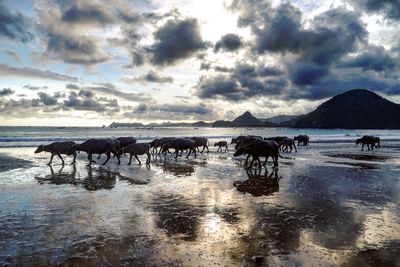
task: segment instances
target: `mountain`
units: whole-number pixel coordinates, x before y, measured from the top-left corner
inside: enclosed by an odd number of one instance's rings
[[[325,102],[319,106],[312,112],[302,117],[295,122],[291,121],[294,128],[337,128],[360,129],[400,129],[400,105],[387,100],[373,92],[363,89],[354,89],[338,95]]]
[[[297,117],[299,117],[299,115],[278,115],[276,116],[264,119],[261,120],[272,123],[279,124],[295,119]]]
[[[232,121],[224,121],[220,120],[213,123],[212,127],[273,127],[277,125],[269,122],[265,122],[255,117],[248,111],[247,111]]]
[[[208,123],[203,121],[199,121],[194,123],[190,126],[197,127],[211,127],[212,123]]]

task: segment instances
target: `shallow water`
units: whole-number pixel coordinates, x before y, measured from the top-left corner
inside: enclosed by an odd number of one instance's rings
[[[0,154],[19,159],[14,161],[27,160],[30,164],[0,173],[0,262],[21,265],[75,265],[96,266],[100,265],[169,266],[208,266],[212,265],[235,266],[283,265],[362,266],[399,266],[400,238],[400,178],[399,143],[389,142],[373,152],[362,151],[354,145],[343,143],[311,144],[309,148],[300,147],[298,153],[284,154],[288,159],[281,159],[279,168],[275,171],[269,163],[267,169],[246,171],[242,166],[243,158],[233,158],[231,153],[216,153],[216,149],[195,159],[154,157],[150,167],[134,165],[127,166],[127,156],[118,167],[114,158],[105,166],[94,165],[86,168],[85,154],[80,153],[77,164],[61,166],[55,158],[53,167],[46,166],[50,155],[33,153],[34,148],[1,148]]]

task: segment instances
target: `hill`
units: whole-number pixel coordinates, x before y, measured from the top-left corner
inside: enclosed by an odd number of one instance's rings
[[[289,125],[296,128],[336,128],[359,129],[400,129],[400,105],[387,100],[373,92],[363,89],[354,89],[338,95],[325,102],[319,106],[312,112],[305,115],[296,121],[287,122]]]
[[[275,123],[276,124],[280,124],[294,119],[300,116],[298,115],[278,115],[276,116],[264,119],[260,119],[267,122]]]
[[[274,127],[277,125],[269,122],[265,122],[255,117],[248,111],[247,111],[232,121],[224,121],[220,120],[213,123],[212,127]]]

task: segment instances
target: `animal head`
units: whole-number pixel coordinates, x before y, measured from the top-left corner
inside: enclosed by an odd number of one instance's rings
[[[34,153],[39,153],[44,151],[44,145],[39,145],[37,149],[36,149]]]
[[[214,143],[214,147],[218,146],[218,143]]]
[[[361,142],[361,138],[356,140],[356,145],[360,144]]]
[[[293,138],[295,139],[293,140],[297,141],[299,138],[299,136],[297,136]]]
[[[237,143],[237,138],[232,138],[231,143],[232,144]]]
[[[247,154],[249,150],[251,144],[254,144],[252,143],[248,145],[242,145],[238,146],[233,156],[236,157],[242,155]]]

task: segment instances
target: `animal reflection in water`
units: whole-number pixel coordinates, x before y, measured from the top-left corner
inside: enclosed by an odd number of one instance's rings
[[[261,170],[263,169],[259,169],[253,170],[247,169],[246,171],[249,179],[244,181],[235,181],[233,184],[239,192],[245,193],[249,193],[254,196],[258,197],[263,195],[267,196],[279,191],[279,181],[281,177],[278,177],[278,169],[274,169],[269,176],[267,169]]]
[[[128,177],[124,176],[117,172],[113,172],[102,168],[98,168],[86,167],[85,169],[87,172],[87,176],[82,179],[83,174],[82,171],[77,171],[76,165],[72,165],[72,169],[69,171],[64,171],[64,165],[56,173],[51,165],[49,166],[50,170],[50,174],[43,176],[45,177],[36,176],[35,179],[41,184],[52,184],[59,185],[68,184],[82,187],[89,191],[93,191],[101,189],[107,189],[109,190],[115,187],[117,176],[121,180],[126,180],[131,183],[138,184],[145,184],[148,182],[140,181],[136,181]]]

